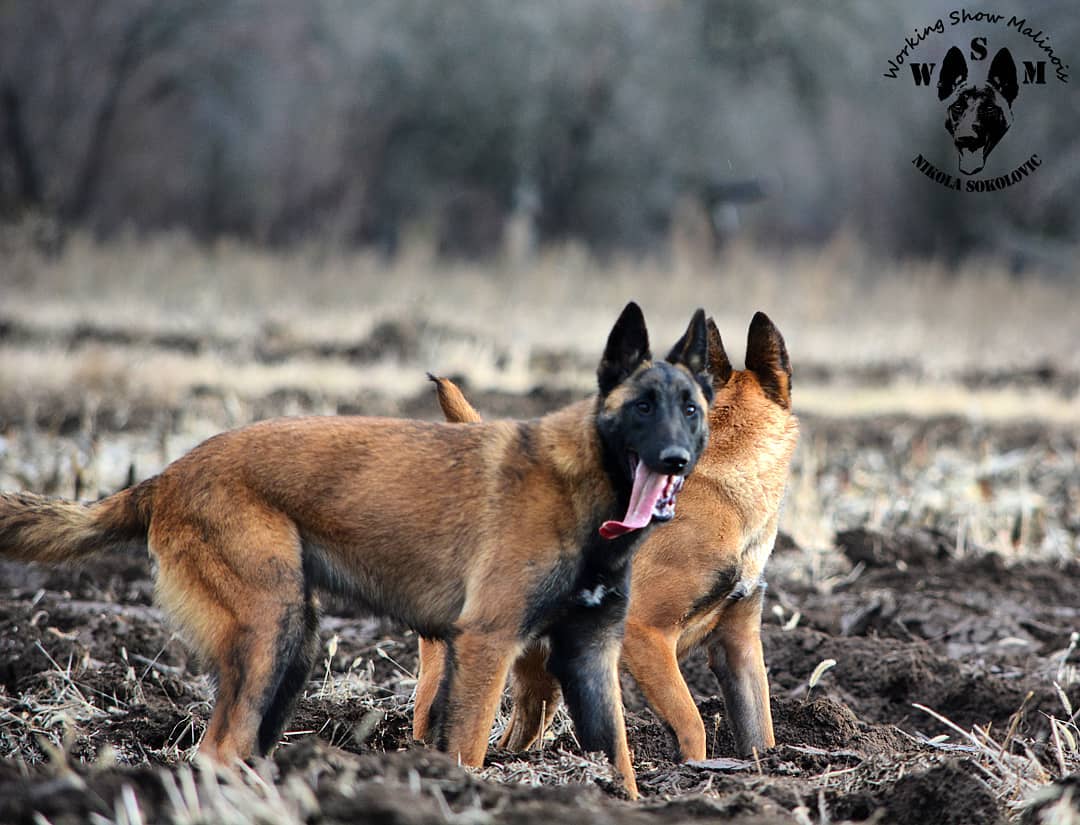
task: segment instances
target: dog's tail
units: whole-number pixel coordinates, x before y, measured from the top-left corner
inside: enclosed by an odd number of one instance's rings
[[[135,545],[145,545],[149,526],[153,486],[151,480],[96,502],[86,503],[51,498],[29,493],[0,493],[0,557],[21,561],[36,561],[50,563],[73,562],[95,553]]]
[[[428,372],[428,378],[436,384],[438,401],[447,421],[453,423],[478,423],[482,421],[480,414],[466,399],[458,386],[448,378],[436,376]]]

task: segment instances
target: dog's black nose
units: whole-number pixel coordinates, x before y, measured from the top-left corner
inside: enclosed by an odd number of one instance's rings
[[[687,449],[680,447],[667,447],[661,453],[659,457],[661,463],[666,471],[672,474],[677,474],[682,472],[686,468],[690,461],[690,454]]]

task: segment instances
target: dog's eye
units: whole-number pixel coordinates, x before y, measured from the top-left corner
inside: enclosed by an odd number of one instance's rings
[[[691,402],[686,404],[684,408],[684,413],[687,418],[692,417],[696,414],[698,409],[697,405]]]
[[[646,415],[652,412],[652,405],[649,401],[645,400],[639,400],[635,406],[637,411],[642,414]]]

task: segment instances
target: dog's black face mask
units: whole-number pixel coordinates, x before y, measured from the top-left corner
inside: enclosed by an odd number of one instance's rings
[[[947,53],[943,61],[938,83],[939,100],[947,101],[946,129],[952,136],[958,152],[959,168],[963,174],[972,175],[982,170],[987,157],[1011,126],[1012,120],[1011,106],[1019,91],[1015,62],[1007,48],[1000,49],[991,63],[985,83],[979,85],[969,84],[966,60],[959,48],[953,47]]]
[[[703,310],[697,310],[684,336],[676,344],[664,362],[652,362],[643,316],[635,303],[628,304],[611,333],[598,373],[600,395],[597,425],[607,453],[630,486],[630,498],[626,514],[621,520],[604,522],[600,535],[610,539],[648,525],[652,520],[665,521],[674,517],[676,496],[704,448],[708,437],[708,407],[713,395],[712,383],[704,368],[707,362],[707,332]]]

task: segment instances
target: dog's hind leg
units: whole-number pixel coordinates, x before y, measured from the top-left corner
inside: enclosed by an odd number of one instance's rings
[[[277,514],[265,511],[248,512],[238,503],[235,532],[172,520],[167,530],[151,527],[150,545],[159,561],[157,592],[159,601],[211,668],[218,686],[213,714],[199,749],[201,754],[225,764],[271,750],[306,680],[316,652],[316,616],[313,602],[305,593],[299,542],[292,524]]]
[[[723,616],[707,640],[708,662],[720,685],[738,753],[747,756],[774,746],[775,742],[769,697],[769,687],[760,634],[764,587],[760,586],[742,600],[726,607]]]
[[[655,628],[635,623],[631,617],[627,622],[623,648],[623,661],[657,715],[670,726],[676,737],[681,762],[706,759],[706,735],[703,721],[679,667],[677,656],[677,629],[667,634]]]
[[[270,682],[271,697],[263,713],[258,732],[258,753],[267,754],[276,746],[286,723],[290,718],[309,677],[318,654],[318,615],[313,596],[308,593],[301,608],[289,607],[284,611],[280,623],[280,632],[277,640],[274,669]]]
[[[427,639],[420,637],[419,644],[418,676],[414,704],[413,739],[424,742],[430,742],[432,705],[436,697],[443,679],[446,657],[448,653],[446,644],[437,640]]]
[[[615,610],[599,615],[593,610],[566,618],[550,631],[551,647],[548,668],[560,683],[565,703],[573,721],[578,740],[585,751],[603,751],[609,758],[622,778],[630,798],[636,799],[638,795],[626,734],[619,679],[619,662],[622,638],[620,624],[626,607],[622,606],[623,615],[614,616]]]
[[[558,682],[547,669],[548,646],[541,641],[535,641],[528,646],[525,651],[514,663],[510,682],[512,699],[511,717],[499,742],[500,747],[518,751],[526,750],[542,737],[552,720],[560,702],[560,690]]]

